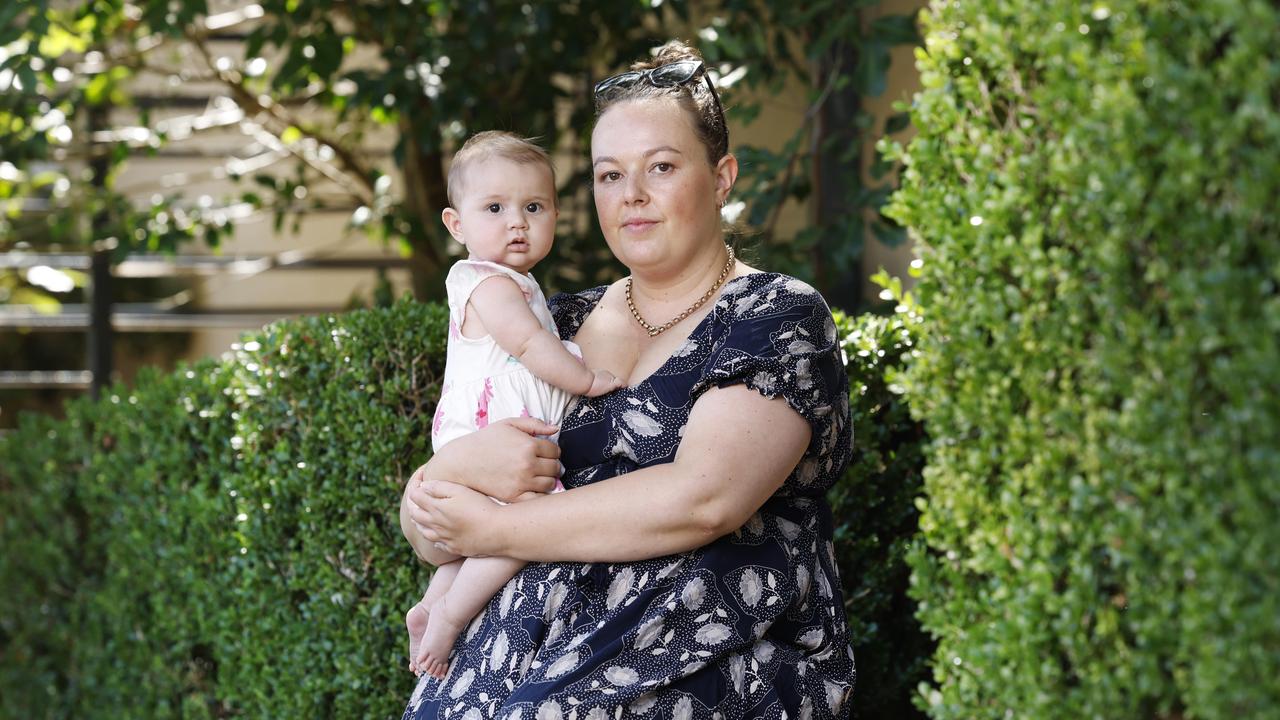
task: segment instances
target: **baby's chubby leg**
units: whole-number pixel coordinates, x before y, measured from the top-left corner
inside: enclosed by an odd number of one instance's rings
[[[512,577],[524,566],[526,562],[500,557],[470,558],[463,561],[450,587],[430,608],[426,631],[415,659],[417,669],[442,679],[447,672],[449,655],[457,638],[465,626]]]
[[[406,615],[406,624],[409,635],[409,671],[416,673],[420,671],[417,662],[423,637],[428,625],[430,609],[451,587],[463,563],[464,557],[455,561],[438,566],[431,579],[422,599],[410,609]]]

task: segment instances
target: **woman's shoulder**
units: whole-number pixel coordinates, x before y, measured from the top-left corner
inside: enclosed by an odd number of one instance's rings
[[[798,278],[782,273],[766,271],[756,271],[735,277],[726,284],[717,302],[716,308],[722,320],[730,324],[736,320],[775,316],[781,314],[811,313],[829,318],[831,313],[825,299],[812,285]]]
[[[751,272],[739,275],[727,282],[722,295],[731,293],[740,294],[752,292],[761,289],[765,289],[803,296],[814,296],[821,297],[817,290],[810,284],[798,278],[784,273],[753,269]]]

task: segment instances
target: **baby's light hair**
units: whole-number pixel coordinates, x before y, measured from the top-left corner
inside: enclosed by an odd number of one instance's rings
[[[484,131],[471,136],[455,154],[452,160],[448,176],[447,194],[451,206],[457,208],[464,181],[464,172],[470,164],[494,158],[501,158],[517,164],[528,165],[544,165],[551,172],[552,186],[552,200],[558,204],[555,193],[556,181],[555,169],[546,150],[530,140],[506,131]]]

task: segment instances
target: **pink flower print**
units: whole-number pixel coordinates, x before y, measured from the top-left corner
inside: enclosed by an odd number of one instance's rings
[[[484,389],[479,399],[476,414],[476,425],[477,429],[483,428],[488,425],[488,410],[489,402],[493,396],[493,391],[490,377],[484,380]]]
[[[520,414],[520,417],[530,417],[530,414],[527,408],[527,407],[522,406]]]
[[[460,333],[456,324],[454,320],[451,318],[448,326],[450,339],[460,339]]]
[[[433,420],[432,427],[432,436],[435,437],[439,435],[442,424],[444,410],[442,402],[437,407]]]

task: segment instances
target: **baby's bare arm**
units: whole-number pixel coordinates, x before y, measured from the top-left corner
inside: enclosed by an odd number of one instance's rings
[[[556,336],[544,329],[528,306],[522,292],[514,281],[506,277],[494,276],[481,282],[470,295],[469,304],[486,333],[492,336],[501,348],[516,358],[537,377],[568,392],[581,395],[599,395],[617,388],[619,384],[613,376],[605,371],[592,371],[568,351]]]

